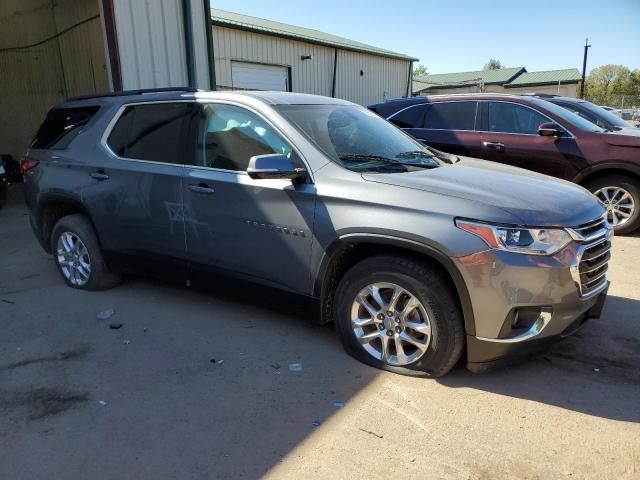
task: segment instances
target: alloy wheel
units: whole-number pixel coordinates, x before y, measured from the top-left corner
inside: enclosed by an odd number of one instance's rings
[[[351,313],[351,325],[356,338],[362,346],[365,351],[375,358],[393,366],[400,366],[413,363],[424,355],[428,348],[432,334],[431,323],[423,305],[412,293],[400,286],[392,283],[380,282],[368,285],[357,294],[352,304]]]
[[[79,286],[84,286],[89,280],[91,272],[91,261],[88,250],[80,238],[75,234],[71,232],[64,232],[59,237],[57,243],[57,261],[64,276],[72,285]]]
[[[629,192],[623,188],[615,186],[609,186],[598,189],[593,193],[606,205],[608,220],[615,228],[621,226],[628,222],[635,212],[636,206],[633,198]]]

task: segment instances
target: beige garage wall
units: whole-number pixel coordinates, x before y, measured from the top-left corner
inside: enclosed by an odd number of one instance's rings
[[[1,0],[0,5],[0,88],[2,94],[0,109],[0,153],[8,153],[18,157],[23,154],[48,109],[65,97],[107,91],[108,85],[98,0]]]

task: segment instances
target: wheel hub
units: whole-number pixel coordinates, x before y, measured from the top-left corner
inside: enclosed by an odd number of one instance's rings
[[[368,285],[361,290],[353,301],[351,312],[351,321],[354,334],[365,351],[377,359],[394,366],[406,365],[414,362],[424,355],[429,345],[431,337],[431,323],[424,307],[416,297],[407,290],[397,284],[383,282]]]
[[[88,250],[80,238],[75,234],[71,232],[64,232],[59,236],[57,244],[57,255],[56,259],[62,273],[65,277],[72,285],[81,286],[85,285],[89,280],[91,272],[91,261]]]
[[[593,193],[606,205],[608,221],[615,227],[625,225],[635,213],[636,206],[633,198],[627,190],[621,187],[615,186],[609,186],[597,190]]]

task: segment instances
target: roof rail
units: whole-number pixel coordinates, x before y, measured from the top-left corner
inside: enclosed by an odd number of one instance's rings
[[[115,97],[137,95],[153,93],[176,92],[185,92],[194,93],[200,91],[199,89],[191,87],[164,87],[160,88],[153,88],[110,92],[99,94],[79,96],[70,97],[66,101],[76,101],[96,98]]]
[[[527,93],[523,93],[519,95],[524,96],[533,96],[543,98],[553,98],[561,96],[556,94],[542,93],[529,92]]]

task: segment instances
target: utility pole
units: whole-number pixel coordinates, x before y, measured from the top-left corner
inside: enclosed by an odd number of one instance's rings
[[[580,98],[584,99],[585,84],[586,70],[587,61],[588,49],[592,46],[588,44],[588,37],[585,41],[584,51],[583,66],[582,75],[582,79],[580,93]]]

